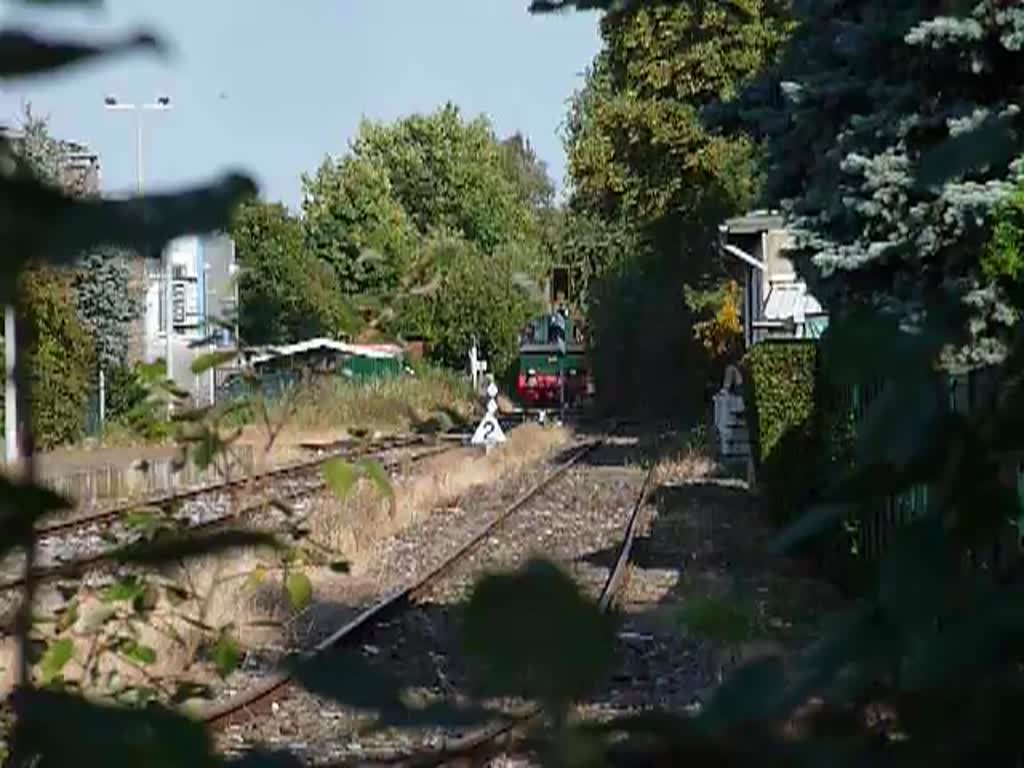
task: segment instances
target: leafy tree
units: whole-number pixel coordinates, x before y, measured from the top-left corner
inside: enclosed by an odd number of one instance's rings
[[[136,320],[141,310],[139,298],[131,292],[131,270],[127,260],[140,257],[133,254],[117,253],[108,249],[84,256],[75,274],[73,286],[78,315],[95,342],[98,364],[107,372],[126,365],[128,356],[132,322]]]
[[[506,166],[506,174],[515,181],[515,186],[527,204],[537,211],[544,211],[553,207],[554,203],[555,189],[544,162],[538,157],[528,139],[518,132],[501,141],[503,160]]]
[[[417,234],[411,219],[394,193],[388,169],[373,159],[354,154],[335,160],[327,159],[313,177],[304,178],[303,222],[309,246],[318,257],[334,269],[341,289],[346,295],[369,294],[382,295],[395,289],[416,245]]]
[[[251,201],[239,207],[233,220],[231,230],[242,271],[239,287],[241,310],[239,321],[241,334],[249,343],[258,344],[291,342],[317,336],[337,337],[352,332],[357,319],[343,297],[331,264],[317,257],[306,248],[302,222],[291,215],[283,205]]]
[[[466,122],[456,107],[448,104],[430,115],[411,115],[389,126],[364,120],[347,156],[325,161],[313,176],[304,178],[304,220],[311,248],[322,258],[334,265],[346,293],[385,295],[394,289],[419,247],[422,238],[437,232],[456,233],[486,255],[505,243],[528,241],[536,235],[537,225],[532,203],[538,197],[537,174],[525,153],[516,162],[497,139],[489,122],[482,117]]]
[[[760,182],[755,142],[743,135],[720,135],[707,130],[700,117],[703,106],[734,98],[748,80],[777,55],[791,27],[784,2],[745,0],[739,3],[671,3],[629,4],[610,11],[601,19],[602,48],[588,72],[585,87],[572,98],[566,133],[574,240],[581,243],[619,231],[604,253],[632,252],[627,262],[583,255],[602,251],[578,246],[580,284],[590,296],[588,318],[596,344],[605,346],[594,351],[599,397],[677,412],[703,408],[706,392],[693,379],[717,376],[724,358],[684,329],[706,322],[706,315],[729,314],[722,266],[714,243],[721,218],[741,212],[752,203]],[[671,393],[661,377],[646,375],[665,366],[693,385]],[[711,344],[725,355],[735,352],[736,344]],[[702,302],[687,301],[698,287],[704,291]]]
[[[97,339],[91,336],[84,316],[76,312],[79,307],[86,307],[97,327],[105,331],[102,352],[116,355],[116,345],[127,337],[120,324],[132,318],[129,310],[117,302],[127,293],[127,281],[111,286],[115,291],[109,299],[87,290],[85,304],[80,304],[74,285],[76,273],[60,272],[41,265],[34,259],[31,267],[20,276],[21,310],[18,318],[31,345],[26,353],[31,371],[30,383],[33,429],[40,446],[49,447],[78,439],[84,430],[88,403],[97,375],[96,359]],[[24,113],[21,136],[14,149],[17,158],[47,183],[57,187],[65,186],[66,178],[62,171],[66,153],[64,146],[50,134],[46,120],[37,116],[28,105]],[[85,190],[71,186],[66,192],[80,197]],[[111,267],[96,277],[111,279]],[[120,310],[120,314],[103,316],[110,307]],[[95,264],[87,259],[86,266]],[[103,288],[93,282],[93,288]]]
[[[573,205],[611,217],[626,216],[637,222],[650,222],[670,214],[682,214],[697,222],[747,207],[756,188],[757,170],[750,142],[744,138],[717,136],[706,131],[699,117],[700,107],[731,97],[774,56],[789,27],[783,4],[768,0],[747,0],[729,4],[654,4],[610,12],[600,21],[604,46],[589,71],[584,89],[573,98],[567,128],[567,144]]]
[[[32,423],[38,445],[47,448],[74,441],[84,433],[89,397],[95,388],[97,365],[95,342],[79,319],[76,312],[72,276],[68,273],[41,266],[25,275],[22,291],[25,310],[19,319],[26,324],[27,337],[33,341],[28,359],[31,373]]]
[[[437,264],[442,276],[438,287],[428,295],[410,297],[400,308],[398,326],[406,335],[414,334],[431,339],[433,357],[439,362],[457,368],[464,367],[468,349],[476,337],[493,371],[499,376],[504,375],[516,359],[519,334],[526,322],[543,308],[518,285],[518,276],[526,273],[521,269],[532,261],[533,253],[520,251],[515,244],[507,246],[492,257],[488,257],[464,239],[451,235],[439,235],[430,239],[424,246],[429,262]]]

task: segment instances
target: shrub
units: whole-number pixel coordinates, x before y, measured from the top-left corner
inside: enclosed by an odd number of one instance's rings
[[[48,268],[35,268],[22,277],[21,291],[24,298],[25,316],[33,346],[30,357],[32,412],[36,443],[42,449],[73,441],[81,437],[85,429],[89,396],[93,390],[96,376],[96,355],[94,341],[78,317],[70,275]]]
[[[744,396],[753,453],[759,480],[765,489],[770,513],[775,522],[781,524],[793,519],[813,496],[820,479],[820,424],[816,398],[820,397],[818,374],[818,349],[813,342],[768,342],[757,343],[743,360],[745,389]]]
[[[402,334],[424,337],[430,341],[430,357],[433,362],[458,370],[466,365],[466,356],[474,336],[478,339],[481,351],[495,375],[500,378],[512,368],[517,359],[519,332],[529,319],[543,310],[543,306],[518,288],[515,281],[516,272],[528,273],[528,268],[517,270],[518,263],[529,262],[530,254],[515,253],[511,248],[486,256],[468,242],[458,237],[438,236],[426,246],[429,250],[426,260],[442,266],[443,274],[435,292],[429,295],[413,296],[403,303],[395,330]]]

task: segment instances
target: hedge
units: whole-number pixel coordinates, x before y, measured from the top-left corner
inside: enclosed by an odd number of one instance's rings
[[[21,286],[25,315],[34,344],[29,361],[31,376],[32,417],[37,447],[46,449],[79,439],[84,432],[88,401],[96,375],[96,354],[94,341],[78,317],[70,275],[48,268],[34,268],[23,274]]]
[[[820,398],[818,368],[818,347],[813,341],[768,341],[755,345],[743,359],[744,398],[753,456],[759,481],[765,490],[769,513],[777,524],[784,524],[798,515],[818,490],[822,459],[821,423],[818,405]]]

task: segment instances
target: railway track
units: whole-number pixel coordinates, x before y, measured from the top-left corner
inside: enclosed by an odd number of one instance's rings
[[[57,535],[116,520],[129,512],[142,508],[164,508],[206,495],[226,492],[314,470],[333,458],[357,458],[387,450],[404,448],[426,443],[429,438],[425,436],[401,436],[392,439],[362,443],[339,441],[323,447],[329,449],[326,453],[311,459],[286,464],[256,473],[242,475],[188,488],[162,492],[116,503],[88,513],[41,525],[36,527],[36,535],[40,537]]]
[[[87,530],[92,538],[104,539],[95,530],[113,527],[122,522],[126,515],[141,508],[165,508],[207,495],[215,495],[246,486],[264,486],[272,481],[299,480],[293,487],[270,495],[259,495],[221,514],[216,514],[197,521],[177,520],[183,533],[210,532],[239,522],[268,507],[272,501],[290,503],[323,490],[327,486],[317,471],[327,462],[335,458],[355,459],[368,457],[425,443],[425,438],[403,438],[358,446],[355,450],[331,450],[314,459],[293,463],[251,476],[214,483],[173,493],[166,493],[146,501],[124,503],[87,515],[42,526],[37,530],[38,544],[43,551],[57,547],[61,539]],[[114,545],[55,564],[37,567],[33,572],[35,583],[45,583],[74,576],[103,567],[117,567],[120,563],[112,556],[119,545]],[[404,461],[417,462],[453,449],[450,444],[425,449],[415,454],[387,462],[386,468],[393,469]],[[24,587],[26,577],[22,574],[0,581],[0,595]],[[130,536],[119,544],[131,543]]]
[[[304,654],[306,659],[344,647],[388,647],[387,643],[368,643],[377,634],[384,633],[422,599],[437,589],[443,581],[459,581],[457,570],[468,570],[471,576],[480,572],[479,562],[473,562],[478,551],[498,540],[498,530],[524,509],[583,459],[606,443],[604,437],[586,442],[482,526],[452,553],[426,574],[395,590],[346,622]],[[288,672],[281,672],[268,677],[233,698],[210,707],[203,714],[203,719],[212,727],[219,730],[271,715],[296,687]],[[370,763],[421,765],[438,765],[458,754],[477,749],[511,734],[540,714],[540,709],[530,706],[515,715],[446,742],[442,748],[427,754],[418,750],[375,757]],[[619,534],[613,560],[595,597],[602,612],[610,610],[628,580],[630,557],[650,487],[653,469],[645,473]]]

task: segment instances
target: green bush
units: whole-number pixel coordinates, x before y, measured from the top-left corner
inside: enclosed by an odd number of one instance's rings
[[[745,389],[744,396],[753,453],[759,481],[765,489],[770,514],[776,523],[782,524],[795,518],[812,498],[820,483],[820,426],[818,400],[821,396],[818,374],[818,348],[813,342],[768,342],[755,345],[743,360]]]
[[[97,375],[95,343],[78,316],[69,275],[49,268],[38,268],[25,273],[21,285],[27,328],[34,343],[29,362],[31,374],[32,415],[37,447],[45,449],[80,439],[85,429],[89,396],[95,387]]]
[[[394,330],[405,336],[415,335],[430,341],[430,360],[437,364],[458,370],[467,365],[467,353],[475,336],[490,369],[499,379],[513,367],[518,357],[519,332],[528,320],[543,310],[543,306],[518,288],[515,279],[516,272],[527,274],[531,254],[516,253],[505,248],[490,256],[483,253],[460,237],[438,236],[426,246],[429,250],[428,262],[443,265],[443,272],[436,290],[428,295],[412,296],[402,303]],[[515,268],[524,261],[527,265],[521,271]]]

